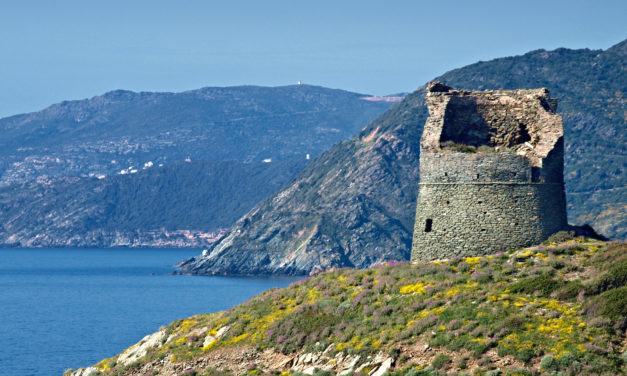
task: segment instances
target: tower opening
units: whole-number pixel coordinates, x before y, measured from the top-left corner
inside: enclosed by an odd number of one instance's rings
[[[425,232],[431,232],[432,230],[432,219],[426,219],[425,228]]]

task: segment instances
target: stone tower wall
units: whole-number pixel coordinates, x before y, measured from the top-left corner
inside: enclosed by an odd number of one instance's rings
[[[549,98],[547,89],[529,90],[473,92],[451,89],[440,83],[433,83],[428,87],[427,101],[430,113],[421,141],[420,179],[411,260],[427,260],[484,255],[508,249],[538,244],[554,233],[567,227],[566,206],[563,179],[563,133],[561,117],[555,114],[556,100]],[[455,146],[460,144],[476,149],[474,153],[459,152]]]
[[[427,260],[484,255],[513,248],[529,246],[543,241],[552,234],[566,227],[565,197],[562,183],[533,182],[532,168],[526,158],[506,153],[498,153],[485,155],[456,153],[437,153],[421,156],[421,173],[412,251],[412,260]]]

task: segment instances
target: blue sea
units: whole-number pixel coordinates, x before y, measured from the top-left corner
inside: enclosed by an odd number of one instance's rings
[[[237,278],[170,275],[176,263],[184,259],[199,254],[200,250],[128,249],[0,249],[0,375],[61,375],[65,369],[89,366],[120,352],[149,334],[177,319],[201,313],[221,311],[238,304],[257,294],[270,288],[287,286],[299,278]]]

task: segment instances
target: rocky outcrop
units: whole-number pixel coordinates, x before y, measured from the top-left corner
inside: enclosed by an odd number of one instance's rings
[[[290,360],[287,364],[291,364],[290,370],[310,375],[314,374],[316,370],[328,371],[333,372],[339,376],[358,374],[367,371],[369,376],[383,376],[392,366],[394,359],[380,352],[373,356],[363,356],[341,352],[331,355],[330,354],[335,345],[330,345],[326,350],[321,353],[306,353],[298,354]]]
[[[127,365],[132,363],[140,359],[146,355],[150,349],[161,347],[162,342],[168,337],[164,329],[157,332],[146,336],[138,343],[132,346],[119,355],[117,362],[123,365]]]
[[[249,346],[241,346],[228,349],[220,349],[188,361],[178,362],[171,357],[155,362],[148,362],[141,368],[131,368],[124,374],[129,375],[142,375],[149,369],[159,369],[162,375],[176,375],[181,374],[189,370],[201,368],[228,369],[236,374],[244,374],[252,364],[275,370],[284,370],[301,373],[307,375],[312,375],[320,371],[327,371],[339,376],[344,376],[365,373],[371,376],[383,376],[390,370],[395,363],[395,359],[382,352],[372,355],[359,355],[333,351],[334,345],[330,345],[323,352],[301,352],[285,355],[271,350],[259,351]],[[141,360],[150,351],[156,351],[171,340],[164,341],[165,334],[162,330],[145,337],[137,344],[132,346],[117,357],[116,364],[127,366]],[[103,368],[101,362],[98,365],[67,372],[63,376],[87,376],[102,375]],[[216,341],[213,336],[207,334],[207,338],[214,338],[210,341]]]

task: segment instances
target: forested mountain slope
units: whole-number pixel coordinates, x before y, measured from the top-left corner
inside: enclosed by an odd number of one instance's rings
[[[0,246],[21,247],[206,247],[226,228],[258,202],[291,180],[308,162],[304,159],[264,163],[243,163],[228,161],[204,161],[176,162],[159,167],[155,166],[133,174],[109,176],[103,179],[84,177],[64,177],[0,187]]]

